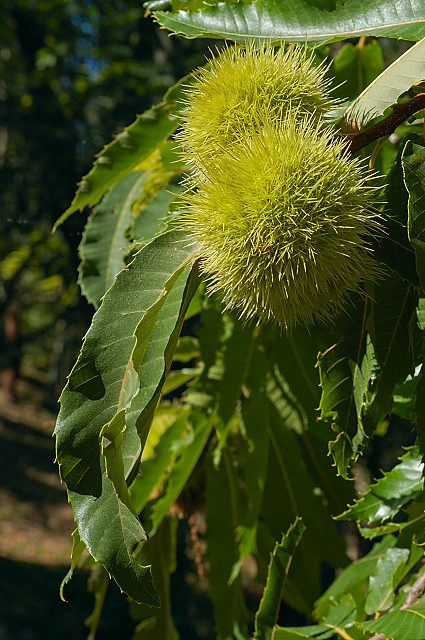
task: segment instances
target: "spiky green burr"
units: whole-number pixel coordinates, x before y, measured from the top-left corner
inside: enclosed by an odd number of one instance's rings
[[[225,49],[219,56],[212,59],[208,68],[200,69],[195,82],[187,88],[185,103],[182,113],[184,124],[179,137],[185,152],[185,158],[197,167],[202,167],[203,160],[220,156],[224,149],[229,150],[232,146],[261,128],[264,122],[280,123],[288,111],[296,112],[299,119],[309,114],[316,122],[329,110],[336,106],[337,101],[330,96],[329,81],[325,76],[324,65],[314,66],[312,56],[305,47],[293,45],[289,49],[275,48],[269,45],[257,47],[250,43],[246,48],[234,47]]]
[[[348,157],[343,141],[311,115],[301,118],[300,113],[290,109],[279,123],[270,122],[221,153],[220,162],[204,160],[203,180],[192,179],[192,187],[186,195],[182,222],[197,243],[203,271],[208,275],[209,291],[223,291],[228,308],[236,308],[242,318],[274,321],[288,329],[298,320],[309,324],[314,317],[330,318],[343,306],[348,292],[359,290],[359,283],[366,277],[372,277],[378,271],[367,242],[380,231],[379,216],[373,212],[372,206],[376,190],[368,184],[370,176],[359,161]]]

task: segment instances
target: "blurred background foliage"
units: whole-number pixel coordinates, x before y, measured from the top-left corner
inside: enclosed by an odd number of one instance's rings
[[[81,575],[67,593],[70,603],[59,602],[59,585],[68,568],[71,547],[72,515],[58,481],[51,435],[58,396],[77,354],[94,310],[80,293],[77,283],[78,247],[87,215],[74,215],[52,236],[52,225],[72,201],[78,180],[91,168],[94,154],[138,114],[161,100],[165,90],[203,61],[209,42],[174,40],[144,16],[143,3],[132,0],[97,2],[90,0],[3,0],[0,4],[0,451],[0,561],[1,567],[0,640],[34,640],[56,638],[80,640],[88,635],[83,623],[93,604],[87,596],[87,576]],[[116,588],[109,593],[106,607],[109,613],[99,632],[102,638],[130,637],[134,626],[127,612],[127,603]],[[181,592],[181,620],[185,620],[185,597]]]
[[[85,217],[76,215],[54,236],[50,234],[53,223],[68,206],[74,194],[76,182],[90,168],[95,153],[138,114],[159,101],[167,88],[203,61],[207,42],[171,39],[145,16],[141,3],[123,0],[99,3],[89,0],[3,0],[0,9],[0,372],[4,392],[13,396],[14,381],[18,373],[44,381],[55,392],[50,395],[53,406],[79,348],[81,337],[89,324],[92,310],[79,295],[76,284],[77,250]]]

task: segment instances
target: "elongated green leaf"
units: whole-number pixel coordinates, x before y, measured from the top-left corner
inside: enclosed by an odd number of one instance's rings
[[[372,82],[349,107],[344,115],[348,121],[353,120],[359,121],[363,125],[375,117],[383,114],[386,109],[396,103],[399,96],[408,90],[412,85],[421,81],[425,78],[425,39],[422,39],[397,59]],[[419,28],[418,37],[424,38],[425,32]],[[422,10],[422,22],[425,17]]]
[[[408,207],[409,216],[408,223],[408,227],[409,239],[415,251],[416,261],[416,266],[422,289],[425,289],[425,147],[410,141],[406,145],[403,153],[402,160],[404,178],[407,190],[409,194]]]
[[[89,628],[89,634],[86,640],[94,640],[98,629],[101,617],[110,580],[110,577],[105,569],[101,565],[97,564],[92,567],[88,581],[88,590],[94,595],[95,601],[93,609],[89,616],[85,621],[85,625]]]
[[[336,579],[315,604],[315,617],[320,621],[326,618],[335,601],[338,600],[347,593],[355,593],[360,590],[364,599],[364,590],[370,575],[374,572],[379,559],[384,557],[388,549],[395,546],[397,539],[393,536],[386,536],[380,542],[375,544],[372,550],[365,556],[359,560],[350,564]]]
[[[176,199],[177,195],[182,189],[173,183],[167,183],[139,213],[130,230],[131,236],[137,241],[149,241],[158,231],[161,226],[165,227],[166,222],[166,218],[170,204]]]
[[[411,321],[416,322],[417,295],[413,287],[393,272],[373,286],[371,297],[373,301],[371,308],[371,316],[368,326],[373,345],[377,367],[371,388],[374,397],[367,411],[369,417],[376,422],[392,411],[393,401],[393,394],[396,384],[404,381],[408,374],[413,374],[415,366],[415,356],[412,350],[412,343],[410,327]]]
[[[273,636],[273,640],[300,640],[300,638],[311,640],[326,638],[334,634],[334,630],[330,630],[324,625],[313,625],[309,626],[292,628],[283,628],[277,627]]]
[[[184,233],[173,231],[159,237],[138,253],[133,261],[118,277],[106,295],[87,335],[78,361],[61,396],[61,409],[56,427],[57,455],[62,479],[66,481],[80,535],[92,556],[107,568],[121,587],[136,600],[152,604],[156,602],[148,569],[138,566],[131,553],[136,543],[144,538],[143,529],[127,505],[122,469],[119,456],[115,458],[114,454],[120,451],[123,414],[132,399],[139,391],[138,375],[133,365],[135,361],[141,362],[146,348],[146,341],[135,340],[134,334],[142,327],[144,317],[146,325],[154,329],[152,318],[157,317],[157,302],[165,299],[190,258],[186,245]],[[120,429],[112,429],[113,454],[107,463],[110,477],[106,475],[105,459],[101,452],[101,433],[111,421]]]
[[[419,499],[413,503],[412,507],[407,509],[408,520],[399,523],[397,522],[388,522],[380,526],[372,527],[358,527],[361,535],[366,539],[372,540],[386,535],[395,534],[401,534],[403,531],[408,530],[409,535],[417,538],[422,536],[424,529],[425,514],[424,516],[425,499],[420,501]],[[420,513],[417,513],[419,505],[422,509]],[[408,513],[411,511],[415,513]]]
[[[65,602],[66,600],[64,596],[64,587],[71,579],[78,562],[82,554],[86,548],[79,535],[78,529],[75,529],[72,534],[72,542],[71,561],[71,565],[69,570],[63,580],[60,586],[60,594],[61,600]]]
[[[416,391],[416,397],[415,408],[417,419],[418,442],[422,456],[425,457],[425,368],[423,363]]]
[[[269,417],[267,397],[265,391],[266,364],[263,355],[257,347],[253,349],[250,369],[246,379],[245,388],[246,397],[243,401],[240,416],[242,430],[248,441],[248,451],[243,468],[248,501],[248,507],[241,523],[238,527],[239,548],[241,559],[247,555],[253,554],[257,551],[256,536],[264,489],[267,467],[269,443],[267,435]]]
[[[266,584],[258,610],[255,617],[255,629],[254,640],[268,640],[272,638],[274,628],[278,617],[286,580],[292,560],[293,556],[305,530],[302,520],[296,519],[294,523],[282,537],[281,542],[276,544],[270,561]]]
[[[319,348],[325,339],[330,341],[329,332],[320,326],[315,334],[310,335],[306,329],[297,327],[287,336],[268,334],[263,343],[275,361],[267,381],[267,393],[269,398],[285,425],[299,434],[302,439],[302,453],[310,474],[314,477],[316,485],[325,493],[330,512],[338,512],[346,505],[352,495],[352,486],[339,477],[335,477],[335,472],[331,465],[331,460],[328,455],[328,443],[330,432],[328,425],[318,421],[318,408],[320,401],[319,371],[316,365]]]
[[[342,632],[346,629],[348,630],[347,638],[351,636],[352,625],[356,618],[356,605],[352,596],[349,594],[343,598],[331,608],[326,618],[321,624],[295,628],[287,628],[277,627],[273,636],[273,640],[292,640],[296,638],[313,638],[323,640],[327,638],[335,637],[335,634],[342,636]]]
[[[386,637],[396,640],[422,640],[425,636],[425,601],[422,599],[417,605],[401,610],[390,611],[376,620],[359,623],[362,629],[378,634],[381,633]]]
[[[105,457],[106,473],[109,479],[113,482],[116,493],[120,501],[126,505],[132,511],[133,511],[127,487],[122,448],[123,438],[123,433],[125,429],[125,410],[120,410],[101,430],[102,453]]]
[[[409,550],[404,548],[390,548],[386,553],[384,557],[378,560],[374,574],[370,577],[369,582],[368,593],[365,605],[365,610],[368,615],[374,615],[379,612],[388,610],[392,605],[394,600],[394,591],[404,573],[403,570],[407,562],[409,555]]]
[[[126,477],[130,483],[137,471],[139,460],[159,401],[164,380],[172,359],[173,348],[177,339],[175,333],[179,334],[185,311],[181,309],[182,304],[186,308],[188,301],[186,296],[188,280],[193,281],[193,272],[188,273],[191,265],[187,265],[181,275],[173,285],[167,296],[161,296],[152,306],[135,329],[136,344],[133,354],[133,366],[139,376],[139,391],[133,397],[126,411],[126,428],[123,445]],[[171,349],[171,354],[166,355],[166,351]],[[133,443],[138,440],[138,447]]]
[[[134,334],[147,309],[166,294],[165,282],[170,279],[173,284],[190,258],[184,235],[177,230],[159,237],[138,253],[132,263],[122,271],[101,305],[85,338],[82,350],[61,397],[61,408],[56,427],[57,453],[62,479],[66,481],[69,488],[95,495],[99,494],[101,477],[99,465],[100,444],[99,438],[102,428],[122,409],[126,408],[139,390],[137,373],[133,366],[133,358],[136,354],[142,360],[143,352],[133,351],[136,344]]]
[[[129,509],[119,498],[112,482],[106,475],[103,463],[101,463],[101,484],[99,496],[87,495],[68,490],[69,499],[73,507],[75,517],[82,539],[93,558],[100,562],[114,578],[120,588],[138,602],[143,602],[152,606],[158,606],[159,602],[153,586],[150,567],[142,567],[135,560],[132,553],[136,545],[146,537],[142,526]]]
[[[198,383],[189,390],[189,401],[199,405],[200,401],[204,406],[217,407],[218,420],[216,427],[220,436],[219,444],[214,453],[216,463],[224,447],[230,430],[234,427],[234,415],[243,395],[243,386],[249,371],[250,363],[258,331],[252,325],[244,326],[232,315],[226,315],[225,322],[226,328],[224,337],[221,344],[217,343],[221,322],[216,309],[214,313],[212,307],[202,313],[203,318],[207,317],[207,323],[200,335],[200,342],[201,356],[206,355],[206,361],[203,372]],[[209,331],[208,320],[211,320],[213,335]]]
[[[128,250],[128,242],[125,236],[125,231],[131,220],[131,204],[138,197],[146,179],[146,172],[138,171],[131,173],[118,182],[106,195],[101,204],[93,211],[88,220],[79,250],[81,259],[79,282],[83,293],[89,302],[98,307],[102,296],[112,284],[116,275],[124,268],[124,258]]]
[[[267,349],[267,342],[274,346],[269,347],[272,356],[278,367],[281,378],[275,373],[275,381],[279,386],[288,403],[295,408],[300,416],[303,428],[316,428],[318,415],[317,410],[320,400],[319,374],[316,365],[319,348],[317,336],[309,335],[308,330],[302,327],[296,327],[287,336],[277,335],[275,331],[267,336],[265,342]]]
[[[70,206],[58,220],[55,227],[59,226],[74,212],[96,204],[111,187],[131,172],[136,170],[176,129],[179,123],[177,102],[180,97],[182,79],[168,91],[162,103],[150,109],[137,117],[136,121],[127,127],[110,143],[99,153],[92,169],[82,180],[73,201]]]
[[[239,560],[239,554],[236,536],[236,528],[240,521],[242,505],[237,476],[230,450],[226,447],[222,453],[219,469],[214,468],[211,458],[208,460],[207,471],[206,507],[207,519],[208,548],[210,592],[214,607],[217,636],[224,639],[231,638],[235,620],[243,629],[247,616],[243,596],[240,574],[229,584],[233,567]]]
[[[423,488],[423,481],[422,477],[423,467],[419,450],[416,446],[411,448],[400,458],[400,462],[389,472],[384,474],[376,483],[371,485],[366,493],[343,513],[335,518],[338,520],[366,520],[371,523],[388,520],[396,515],[406,502],[410,501]]]
[[[175,569],[175,555],[177,520],[166,518],[158,529],[155,535],[143,547],[141,562],[151,564],[153,576],[161,601],[161,606],[158,610],[144,605],[136,605],[132,602],[131,609],[132,618],[141,619],[131,640],[178,640],[179,636],[173,622],[171,613],[170,592],[170,575]]]
[[[296,640],[305,639],[310,640],[323,637],[321,634],[325,634],[325,638],[329,633],[333,634],[334,630],[330,631],[325,625],[308,625],[310,626],[296,627],[297,628],[291,627],[285,628],[277,627],[273,636],[273,640]]]
[[[403,180],[402,155],[404,150],[402,146],[398,153],[393,167],[388,176],[387,185],[384,196],[385,203],[384,214],[385,235],[381,238],[379,244],[375,249],[375,255],[378,260],[383,262],[414,286],[418,286],[419,281],[415,263],[415,253],[410,243],[408,235],[408,193]],[[413,136],[417,141],[417,134]]]
[[[262,527],[268,529],[274,542],[296,517],[301,517],[306,527],[306,531],[293,563],[289,579],[289,584],[285,597],[290,605],[300,610],[308,612],[320,592],[320,567],[323,560],[338,567],[345,564],[345,548],[328,511],[323,503],[321,493],[317,489],[304,460],[297,435],[285,426],[271,408],[268,434],[270,441],[270,450],[267,467],[267,474],[262,506]],[[264,539],[261,543],[261,553],[264,558],[273,550]]]
[[[152,525],[154,529],[161,523],[171,506],[180,495],[195,467],[204,449],[210,435],[214,422],[214,416],[210,416],[197,420],[194,427],[192,438],[186,441],[186,446],[183,446],[176,457],[170,474],[168,475],[167,482],[163,495],[156,501],[151,511],[151,515]]]
[[[256,334],[253,326],[243,326],[240,322],[235,321],[232,334],[226,343],[223,358],[224,373],[219,390],[219,414],[225,424],[230,419],[235,409],[237,402],[241,396],[241,388],[248,371]]]
[[[195,368],[185,368],[183,369],[170,371],[168,374],[163,387],[162,392],[164,396],[186,385],[199,375],[199,370]]]
[[[338,1],[332,10],[318,8],[307,0],[298,0],[296,4],[288,0],[256,0],[251,3],[220,2],[215,6],[194,12],[182,11],[175,13],[159,11],[153,13],[162,27],[190,38],[198,37],[223,38],[243,43],[249,40],[257,40],[279,42],[283,40],[320,43],[344,39],[362,35],[385,36],[415,40],[425,36],[425,9],[421,3],[413,3],[409,0],[399,0],[396,6],[392,0],[363,0],[347,2]]]
[[[319,355],[318,362],[322,395],[319,407],[321,411],[321,419],[330,423],[338,435],[335,441],[329,443],[329,450],[333,457],[339,474],[347,479],[350,462],[357,458],[367,436],[362,418],[363,413],[367,408],[371,399],[370,385],[375,373],[376,365],[373,347],[366,330],[370,307],[370,301],[358,298],[355,305],[351,305],[351,314],[349,318],[343,316],[337,321],[336,330],[341,336],[338,342]]]
[[[162,434],[152,456],[148,459],[143,461],[140,466],[140,472],[130,488],[132,503],[137,513],[140,513],[145,506],[154,488],[158,486],[164,475],[170,472],[173,464],[179,452],[178,442],[183,439],[186,434],[187,427],[188,410],[179,415],[166,431]],[[187,446],[187,437],[184,440]]]
[[[152,307],[152,312],[156,306],[155,312],[149,322],[141,322],[136,329],[135,334],[137,341],[135,350],[133,354],[133,364],[139,373],[140,385],[139,392],[134,396],[126,413],[126,419],[127,429],[124,435],[124,448],[127,453],[126,475],[129,479],[134,477],[142,449],[145,443],[149,430],[160,400],[166,377],[171,366],[175,350],[186,314],[192,298],[200,283],[200,276],[196,261],[187,275],[190,266],[185,266],[185,271],[174,286],[165,302],[161,298]],[[136,431],[140,439],[140,449],[138,453],[132,446]],[[151,333],[149,327],[156,314],[158,318]]]

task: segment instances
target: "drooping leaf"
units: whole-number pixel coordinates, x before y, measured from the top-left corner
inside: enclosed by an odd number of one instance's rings
[[[245,396],[243,400],[239,418],[243,432],[248,442],[248,451],[244,461],[243,468],[248,504],[245,514],[238,528],[239,547],[241,559],[247,555],[253,554],[257,551],[256,536],[264,489],[268,458],[269,441],[267,436],[269,416],[267,398],[265,390],[266,364],[262,353],[254,347],[249,370],[244,386]]]
[[[179,636],[174,624],[171,613],[170,590],[170,575],[175,569],[175,556],[177,519],[166,518],[158,529],[156,534],[143,546],[141,562],[151,564],[154,581],[161,601],[160,609],[153,609],[145,605],[136,605],[132,602],[130,610],[133,617],[140,620],[131,639],[134,640],[178,640]]]
[[[131,401],[126,414],[126,422],[127,428],[124,435],[124,449],[127,454],[126,475],[128,479],[133,478],[153,419],[162,395],[163,387],[172,362],[175,350],[187,312],[191,300],[200,283],[200,276],[196,261],[190,270],[190,265],[186,266],[164,302],[164,298],[158,300],[150,309],[150,319],[146,316],[145,321],[140,322],[135,331],[136,345],[133,355],[133,365],[139,373],[140,387],[138,392]],[[133,443],[136,432],[140,440],[140,448],[138,453]]]
[[[342,477],[347,478],[350,462],[356,458],[365,438],[364,426],[361,419],[362,413],[369,401],[369,387],[375,365],[372,345],[367,338],[366,325],[368,314],[368,302],[359,300],[356,306],[351,306],[351,315],[338,325],[338,331],[341,335],[341,340],[319,355],[318,362],[322,395],[319,407],[321,411],[321,419],[331,423],[332,428],[337,432],[336,440],[330,443],[329,449],[334,459],[338,472]]]
[[[164,302],[190,257],[183,235],[180,231],[172,231],[157,238],[138,253],[132,263],[120,274],[106,295],[87,335],[78,361],[61,396],[61,409],[56,427],[57,455],[62,479],[66,481],[70,498],[81,537],[92,556],[107,568],[123,590],[137,600],[153,604],[157,602],[152,585],[149,570],[136,564],[132,555],[133,547],[145,537],[142,527],[129,508],[122,493],[124,480],[116,465],[108,466],[112,479],[106,475],[105,459],[101,451],[100,433],[114,418],[122,428],[122,418],[133,397],[140,392],[137,372],[133,365],[135,361],[142,362],[147,340],[136,340],[134,336],[136,330],[142,331],[143,319],[152,332],[156,324],[151,320],[158,317],[158,301]]]
[[[295,4],[289,0],[256,0],[249,4],[243,2],[235,3],[228,0],[198,11],[180,11],[176,13],[160,11],[154,11],[155,17],[163,28],[190,38],[198,37],[223,38],[243,43],[249,40],[271,41],[277,43],[283,41],[296,41],[321,43],[359,36],[385,36],[415,40],[425,36],[425,8],[420,4],[413,4],[408,0],[400,0],[395,7],[393,0],[362,0],[348,4],[337,0],[333,8],[319,8],[307,0],[300,0]]]
[[[348,594],[332,606],[326,618],[319,624],[295,628],[291,627],[287,628],[277,627],[273,636],[273,640],[294,640],[297,638],[307,638],[324,640],[327,638],[335,637],[335,633],[343,637],[342,633],[347,628],[348,634],[344,637],[352,638],[351,631],[353,623],[356,619],[356,605],[352,596]]]
[[[415,251],[416,261],[416,266],[422,289],[425,289],[425,244],[424,244],[425,232],[425,147],[408,140],[402,156],[402,161],[405,184],[409,194],[408,207],[409,216],[408,221],[408,229],[409,239]]]
[[[396,640],[422,640],[425,636],[425,602],[423,598],[419,603],[411,607],[404,609],[394,610],[389,612],[377,619],[366,622],[359,623],[362,629],[377,634],[381,633],[386,637]]]
[[[373,395],[370,406],[366,410],[367,415],[376,423],[392,411],[393,401],[393,394],[396,384],[404,381],[408,374],[413,374],[415,365],[415,356],[412,350],[411,321],[416,322],[417,295],[413,287],[393,272],[375,282],[370,296],[372,300],[371,315],[368,326],[374,349],[374,354],[377,366],[371,388]]]
[[[171,506],[180,495],[195,467],[204,449],[209,437],[214,424],[214,415],[205,417],[200,415],[194,423],[192,435],[183,442],[179,451],[176,446],[177,454],[170,473],[167,478],[166,485],[162,494],[152,507],[150,515],[153,529],[159,526]],[[195,418],[195,412],[191,415]]]
[[[79,535],[78,529],[75,529],[72,534],[71,566],[65,577],[63,579],[60,586],[60,596],[61,600],[65,602],[66,600],[64,596],[64,587],[71,579],[75,569],[82,554],[86,548]]]
[[[96,308],[99,306],[101,297],[112,284],[116,275],[125,267],[124,258],[128,250],[128,241],[125,237],[125,231],[131,220],[131,204],[138,196],[146,179],[146,172],[140,171],[135,171],[126,176],[112,187],[103,200],[94,210],[88,220],[79,249],[81,260],[79,282],[83,293],[89,302],[93,303]]]
[[[264,559],[272,550],[270,543],[278,538],[282,530],[286,530],[296,517],[302,517],[306,530],[292,566],[285,598],[291,606],[307,613],[320,592],[320,567],[323,560],[334,566],[343,566],[345,562],[345,548],[322,498],[322,493],[317,487],[309,472],[296,434],[282,423],[280,418],[271,407],[268,434],[270,442],[266,481],[263,497],[261,531],[259,530],[259,551]],[[265,536],[265,529],[271,534],[268,541]]]
[[[92,567],[88,581],[88,590],[94,595],[95,601],[93,610],[85,621],[85,626],[89,627],[89,634],[86,640],[94,640],[98,629],[110,580],[110,578],[106,570],[101,565],[97,564]]]
[[[296,327],[286,336],[276,335],[276,331],[266,337],[269,342],[271,355],[278,368],[281,377],[280,381],[276,371],[274,378],[290,405],[294,406],[299,414],[303,428],[316,428],[318,414],[317,410],[320,400],[319,374],[316,365],[319,348],[317,335],[310,335],[308,330],[303,327]]]
[[[374,250],[375,257],[384,263],[415,287],[419,284],[418,276],[415,263],[415,253],[410,243],[408,233],[408,193],[403,180],[402,155],[404,150],[402,146],[397,155],[393,166],[388,176],[384,197],[384,223],[385,232]]]
[[[394,517],[405,504],[412,499],[423,488],[423,481],[422,477],[423,467],[419,450],[416,446],[410,448],[400,459],[398,464],[375,483],[371,485],[366,493],[343,513],[335,518],[339,520],[366,520],[370,523],[379,522],[384,522]]]
[[[99,455],[100,451],[99,435],[102,429],[119,411],[127,407],[139,390],[138,373],[133,366],[133,360],[136,355],[142,361],[146,344],[140,344],[140,348],[133,351],[136,344],[134,334],[147,310],[168,293],[164,285],[169,278],[171,286],[191,257],[181,232],[174,231],[159,237],[139,252],[131,264],[123,270],[106,296],[85,338],[82,350],[61,397],[61,408],[56,427],[57,453],[62,479],[66,481],[69,488],[95,495],[99,495],[100,485]]]
[[[207,471],[206,505],[208,546],[207,552],[210,565],[209,576],[211,598],[213,602],[217,635],[221,638],[231,638],[235,621],[242,629],[246,624],[247,615],[244,601],[240,575],[237,575],[233,581],[229,583],[233,568],[239,562],[239,553],[236,535],[236,528],[241,518],[242,503],[240,497],[240,489],[235,468],[230,450],[226,448],[222,453],[219,467],[215,468],[211,459],[208,460]]]
[[[329,426],[318,420],[320,399],[319,372],[316,366],[318,351],[325,340],[330,341],[329,332],[325,327],[319,326],[314,334],[310,335],[307,329],[300,327],[293,329],[289,335],[283,336],[268,332],[263,342],[275,362],[272,366],[267,382],[267,394],[284,424],[298,433],[302,442],[302,455],[312,476],[320,490],[324,492],[331,513],[337,512],[346,505],[352,494],[352,487],[341,478],[335,477],[335,472],[331,465],[331,460],[328,455]]]
[[[159,486],[162,478],[171,471],[172,466],[179,452],[179,448],[175,445],[184,438],[189,411],[187,410],[181,413],[161,436],[155,448],[151,457],[141,462],[139,474],[131,486],[130,490],[133,506],[137,513],[140,513],[145,506],[154,488]]]
[[[69,498],[73,507],[75,519],[77,523],[81,537],[93,558],[103,565],[113,577],[121,589],[138,602],[143,602],[151,606],[159,606],[159,601],[153,585],[150,567],[143,567],[136,562],[133,556],[133,552],[137,544],[147,537],[140,523],[131,511],[119,498],[112,482],[106,475],[103,464],[101,464],[101,484],[99,496],[85,495],[68,489]]]
[[[281,541],[277,543],[273,551],[269,566],[266,585],[263,594],[258,610],[255,617],[255,627],[254,640],[268,640],[272,638],[274,628],[278,618],[281,602],[285,587],[286,580],[292,560],[293,556],[305,530],[305,527],[301,519],[296,519],[294,523],[282,537]]]
[[[93,167],[80,183],[76,194],[70,206],[58,220],[55,227],[59,226],[74,212],[96,204],[111,187],[131,172],[137,170],[158,147],[176,130],[179,123],[178,114],[179,109],[177,105],[181,95],[181,83],[190,80],[183,78],[167,92],[162,103],[150,109],[137,117],[136,121],[127,127],[120,133],[98,155]]]
[[[390,535],[383,538],[380,542],[376,543],[371,551],[361,559],[352,563],[339,575],[325,592],[318,600],[315,605],[315,617],[320,621],[326,618],[333,604],[343,596],[348,593],[355,594],[360,591],[362,600],[364,599],[365,587],[370,576],[375,570],[378,560],[384,557],[388,549],[394,547],[397,541],[395,537]],[[362,602],[358,602],[358,607],[362,606]]]
[[[365,605],[365,610],[368,615],[374,615],[379,612],[388,610],[392,605],[394,601],[394,592],[404,574],[403,570],[409,557],[409,550],[404,548],[391,548],[386,553],[384,557],[378,560],[375,572],[369,579],[368,592]]]
[[[229,421],[235,409],[237,402],[241,395],[241,388],[249,369],[250,361],[257,333],[252,325],[244,326],[239,322],[235,321],[233,325],[233,330],[230,338],[226,341],[223,359],[224,374],[218,391],[219,397],[219,414],[225,424]]]
[[[396,103],[399,96],[408,90],[413,85],[425,79],[425,32],[419,29],[417,38],[424,38],[399,57],[372,82],[366,88],[347,110],[344,115],[348,121],[353,120],[358,121],[363,125],[375,117],[383,114],[386,109]],[[425,15],[422,8],[422,21],[423,23]],[[401,28],[400,21],[395,29]],[[404,7],[400,7],[403,13]],[[414,37],[409,39],[418,39]]]

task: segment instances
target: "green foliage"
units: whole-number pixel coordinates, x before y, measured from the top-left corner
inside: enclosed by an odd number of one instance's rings
[[[411,502],[419,493],[423,486],[422,474],[423,466],[420,460],[420,454],[417,447],[412,447],[405,455],[401,457],[400,462],[391,471],[387,473],[374,484],[370,485],[368,491],[346,511],[335,518],[339,520],[349,520],[368,521],[369,524],[382,523],[394,518],[398,514],[405,504]]]
[[[127,127],[116,136],[115,140],[105,146],[99,154],[91,171],[83,177],[76,195],[71,205],[55,224],[60,225],[74,211],[81,210],[86,206],[91,206],[97,203],[100,199],[113,185],[143,164],[174,132],[179,124],[176,115],[176,104],[178,100],[180,91],[180,82],[165,95],[164,102],[140,115],[134,123]]]
[[[415,144],[409,141],[406,145],[402,157],[402,161],[405,183],[409,194],[408,205],[408,229],[409,239],[415,251],[416,262],[416,266],[421,286],[425,285],[425,256],[423,248],[423,222],[425,195],[425,169],[422,165],[425,160],[425,150],[423,145]]]
[[[397,59],[375,79],[365,89],[351,104],[345,115],[348,120],[353,119],[360,121],[363,126],[373,118],[384,114],[385,110],[396,102],[401,94],[408,91],[414,85],[422,81],[425,76],[425,64],[424,59],[425,39],[422,39]]]
[[[181,553],[180,519],[189,522],[192,561],[198,575],[197,585],[212,601],[216,637],[221,640],[323,638],[365,640],[377,632],[398,640],[423,637],[423,574],[420,569],[424,544],[423,433],[425,398],[423,363],[424,296],[423,292],[424,178],[423,113],[409,114],[390,141],[367,148],[381,173],[379,187],[372,187],[359,159],[350,159],[345,135],[328,110],[336,105],[331,97],[322,109],[313,99],[310,116],[300,119],[289,99],[284,117],[279,110],[281,76],[259,65],[252,43],[247,51],[227,49],[221,58],[172,87],[162,102],[141,116],[101,152],[64,217],[86,206],[93,206],[80,247],[80,284],[86,296],[98,307],[62,396],[56,431],[58,461],[79,530],[73,533],[72,563],[62,589],[89,550],[90,562],[103,567],[93,585],[97,600],[90,622],[91,638],[96,633],[109,574],[129,597],[132,616],[138,621],[134,640],[177,640],[180,620],[172,614]],[[334,42],[353,35],[411,38],[424,36],[425,13],[409,3],[399,3],[395,17],[393,3],[312,1],[174,2],[166,0],[145,3],[163,26],[191,37],[209,35],[245,40]],[[383,72],[385,42],[361,40],[356,44],[317,47],[307,67],[324,88],[349,82],[334,95],[354,97],[370,86],[344,113],[379,117],[399,99],[408,105],[425,63],[422,41]],[[301,261],[267,277],[270,255],[254,260],[245,247],[256,235],[278,246],[279,260],[294,254]],[[268,227],[259,225],[273,195],[296,231],[288,235],[281,219],[267,215]],[[335,214],[325,232],[312,227],[307,208]],[[12,276],[29,257],[23,248],[0,267]],[[247,55],[252,64],[239,97],[236,74]],[[272,62],[300,55],[266,48]],[[398,424],[403,451],[395,451],[390,439]],[[330,55],[333,59],[323,80],[323,69],[313,65]],[[213,261],[203,250],[217,231]],[[228,228],[238,226],[236,242],[226,245]],[[218,118],[221,128],[211,147],[207,142]],[[303,256],[296,233],[311,241]],[[215,283],[210,292],[201,282],[203,272]],[[373,461],[381,446],[391,458]],[[418,426],[418,443],[412,447],[412,427]],[[245,324],[231,309],[245,309]],[[237,275],[226,267],[238,258]],[[222,64],[226,67],[226,82],[219,84]],[[327,252],[331,236],[337,252]],[[195,217],[202,231],[193,234]],[[224,94],[216,97],[217,82]],[[265,94],[255,83],[266,84]]]
[[[266,586],[256,616],[255,634],[254,636],[255,640],[264,640],[272,637],[272,632],[278,616],[283,590],[293,556],[301,538],[305,528],[301,520],[296,520],[280,543],[276,543],[271,559]]]
[[[175,33],[191,38],[197,37],[226,38],[242,43],[254,39],[276,42],[283,40],[320,43],[340,40],[357,36],[381,36],[396,37],[414,40],[425,36],[425,9],[420,5],[413,6],[409,0],[399,2],[396,9],[392,0],[377,0],[345,3],[333,0],[322,2],[311,2],[307,0],[297,0],[296,4],[290,0],[256,0],[248,3],[228,0],[218,5],[204,8],[198,11],[165,12],[153,7],[155,17],[161,26]]]

